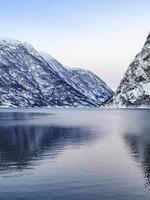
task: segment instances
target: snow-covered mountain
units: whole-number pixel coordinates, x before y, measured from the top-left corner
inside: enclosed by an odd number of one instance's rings
[[[62,66],[59,62],[50,56],[44,53],[40,53],[33,48],[30,44],[8,39],[0,39],[0,106],[21,107],[42,107],[55,106],[62,107],[66,106],[70,107],[83,106],[98,106],[109,100],[113,96],[113,91],[99,78],[91,72],[85,70],[77,69],[73,69]]]
[[[100,78],[90,71],[81,69],[79,68],[71,68],[62,66],[59,62],[47,54],[43,53],[41,53],[42,57],[52,66],[54,71],[56,71],[59,75],[61,77],[69,84],[74,88],[83,94],[90,99],[91,99],[91,101],[98,105],[99,105],[105,102],[112,97],[113,93],[111,89],[107,86],[105,82],[103,82]]]
[[[108,106],[121,108],[122,107],[143,106],[145,107],[150,106],[150,34],[149,34],[143,48],[142,49],[140,53],[136,55],[135,59],[133,61],[129,66],[116,92],[116,93],[112,99],[109,103]]]

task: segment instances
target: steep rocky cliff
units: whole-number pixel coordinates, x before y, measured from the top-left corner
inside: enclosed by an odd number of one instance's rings
[[[149,34],[145,43],[144,46],[139,54],[137,54],[133,61],[129,66],[116,92],[116,93],[112,99],[109,103],[110,106],[115,107],[129,107],[150,106],[150,34]]]

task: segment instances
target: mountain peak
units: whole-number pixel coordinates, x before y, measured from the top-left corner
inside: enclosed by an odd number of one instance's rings
[[[16,40],[8,38],[2,38],[0,41],[0,70],[1,74],[0,79],[0,106],[19,107],[60,107],[95,106],[99,106],[112,97],[113,93],[111,89],[100,79],[99,79],[91,73],[89,74],[87,70],[83,74],[79,69],[74,71],[65,67],[55,59],[47,54],[42,54],[35,49],[30,44]]]
[[[0,40],[0,42],[9,43],[20,43],[20,41],[18,41],[18,40],[6,37],[1,37]]]

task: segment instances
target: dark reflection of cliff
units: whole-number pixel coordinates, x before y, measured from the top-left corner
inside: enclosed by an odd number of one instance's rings
[[[129,133],[124,135],[124,139],[126,143],[129,148],[130,154],[136,163],[137,163],[138,167],[140,167],[146,182],[146,188],[147,186],[149,190],[150,188],[150,130],[145,128],[145,130],[143,127],[143,131],[141,133],[135,134],[131,134]]]
[[[13,125],[30,124],[36,124],[40,122],[38,120],[42,121],[42,119],[46,119],[46,117],[53,116],[53,114],[48,113],[44,113],[36,112],[38,113],[26,112],[1,112],[0,110],[0,126],[2,126],[7,125],[5,126]]]
[[[59,155],[67,145],[73,145],[77,146],[88,143],[96,138],[96,133],[89,130],[91,129],[80,127],[61,127],[49,125],[9,125],[9,126],[1,124],[0,129],[0,172],[3,174],[8,172],[21,171],[27,169],[32,168],[39,164],[39,161],[47,157],[52,159]],[[21,117],[17,115],[18,119]],[[14,115],[13,118],[14,121]],[[12,115],[11,118],[12,120]]]

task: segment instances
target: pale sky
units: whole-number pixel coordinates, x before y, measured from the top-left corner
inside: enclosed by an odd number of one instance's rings
[[[54,57],[64,65],[72,67],[79,67],[91,70],[106,82],[111,88],[115,89],[118,85],[127,67],[142,47],[150,30],[150,0],[0,0],[0,37],[7,37],[31,43],[37,50],[44,51]]]

